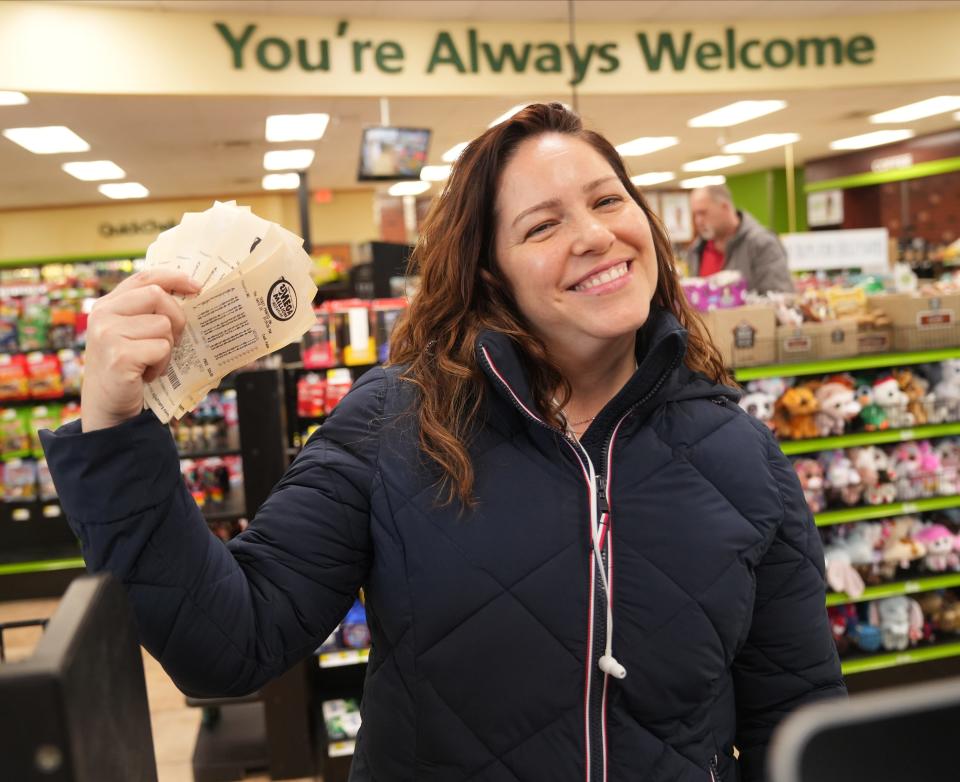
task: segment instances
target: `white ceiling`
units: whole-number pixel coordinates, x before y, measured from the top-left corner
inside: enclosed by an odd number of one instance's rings
[[[240,195],[260,191],[263,153],[269,148],[296,148],[305,144],[267,145],[264,139],[264,117],[273,113],[329,112],[333,119],[325,137],[315,144],[317,155],[309,173],[311,188],[352,189],[369,186],[356,183],[356,168],[361,127],[379,123],[379,102],[370,98],[245,97],[201,98],[37,94],[25,106],[0,106],[0,128],[55,124],[67,125],[91,144],[91,151],[80,155],[33,155],[0,136],[0,209],[107,202],[93,183],[81,182],[61,172],[60,164],[69,160],[111,159],[127,171],[129,179],[143,183],[155,198]],[[677,147],[627,161],[634,174],[654,170],[680,171],[682,162],[719,153],[719,144],[769,132],[798,132],[802,139],[795,147],[796,162],[831,154],[828,141],[872,130],[866,115],[939,94],[960,94],[960,81],[926,85],[717,95],[639,96],[580,96],[578,106],[586,122],[616,144],[643,135],[677,135],[682,141]],[[320,1],[228,2],[152,0],[135,4],[165,10],[242,8],[245,12],[397,17],[399,10],[404,18],[557,19],[566,15],[567,0],[524,2],[489,0],[446,0],[442,2]],[[904,4],[869,0],[730,2],[616,2],[579,0],[575,6],[578,19],[730,19],[763,16],[793,17],[829,13],[863,14],[902,9]],[[463,98],[395,98],[390,101],[391,124],[433,128],[430,163],[438,163],[444,150],[483,131],[489,121],[520,100],[491,97]],[[788,109],[726,130],[686,128],[686,120],[737,99],[772,97],[788,100]],[[734,174],[784,165],[782,148],[747,156],[746,162],[722,173]],[[959,127],[949,114],[909,124],[918,134]],[[960,1],[910,2],[910,8],[959,6]],[[527,100],[572,100],[569,95],[528,95]],[[100,0],[92,5],[134,5],[128,2]]]

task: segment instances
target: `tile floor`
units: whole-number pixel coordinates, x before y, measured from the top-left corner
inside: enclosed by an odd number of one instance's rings
[[[191,762],[195,740],[201,716],[201,710],[187,707],[184,698],[158,664],[147,652],[143,656],[159,782],[193,782]],[[7,602],[0,603],[0,622],[45,618],[51,617],[59,601],[50,599]],[[28,628],[4,632],[7,661],[22,660],[30,655],[42,632],[39,628]],[[269,776],[246,777],[245,782],[269,782]],[[315,782],[311,777],[289,782]]]

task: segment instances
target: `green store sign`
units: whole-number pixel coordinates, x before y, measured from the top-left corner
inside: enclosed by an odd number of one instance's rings
[[[621,69],[621,42],[603,41],[572,44],[549,41],[496,42],[484,40],[475,28],[468,28],[461,37],[442,30],[436,33],[428,57],[411,66],[402,41],[351,38],[348,23],[341,20],[331,38],[288,38],[258,34],[258,25],[250,23],[241,28],[221,22],[214,22],[234,70],[256,68],[268,71],[296,70],[329,73],[334,71],[333,42],[348,48],[349,56],[346,66],[354,73],[375,72],[386,74],[418,73],[499,74],[521,75],[527,73],[570,74],[569,83],[576,86],[591,76],[615,73]],[[860,67],[873,64],[876,50],[874,39],[870,35],[752,38],[738,38],[736,28],[728,27],[721,38],[699,36],[692,32],[636,32],[635,42],[642,64],[650,74],[703,72]]]

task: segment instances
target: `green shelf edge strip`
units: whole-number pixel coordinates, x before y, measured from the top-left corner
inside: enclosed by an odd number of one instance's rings
[[[895,503],[884,505],[859,507],[823,512],[814,516],[816,525],[819,527],[892,517],[946,509],[960,506],[960,495],[950,495],[946,496],[920,499],[914,501]]]
[[[120,251],[105,253],[91,253],[69,256],[40,257],[21,259],[0,259],[0,269],[31,267],[60,263],[70,264],[90,262],[120,260],[133,260],[145,257],[145,248],[126,252]]]
[[[855,660],[841,664],[842,674],[846,676],[854,674],[953,657],[960,656],[960,642],[924,648],[877,655],[873,657]]]
[[[879,353],[840,358],[817,362],[769,365],[738,368],[734,370],[735,379],[740,382],[771,377],[787,377],[814,374],[851,371],[892,366],[925,363],[933,363],[954,358],[960,358],[960,347],[955,347],[928,351],[900,353]]]
[[[832,189],[847,189],[936,175],[960,170],[960,156],[931,161],[926,161],[902,168],[879,172],[868,172],[814,182],[806,182],[803,190],[808,193]]]
[[[78,558],[59,559],[29,562],[0,563],[0,576],[8,575],[76,569],[83,569],[85,566],[84,559]]]
[[[867,432],[805,440],[781,442],[781,449],[785,455],[793,455],[868,445],[885,444],[956,435],[960,435],[960,422],[916,426],[908,429],[897,429],[875,432]]]
[[[927,577],[877,586],[867,587],[859,597],[853,599],[845,593],[828,593],[826,599],[826,607],[870,601],[892,597],[932,591],[960,586],[960,572],[947,575]]]

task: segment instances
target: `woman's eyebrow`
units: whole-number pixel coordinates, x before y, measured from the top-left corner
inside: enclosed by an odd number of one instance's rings
[[[511,225],[512,227],[525,217],[535,212],[545,209],[556,207],[560,205],[560,199],[554,198],[539,203],[521,212],[514,220]]]

